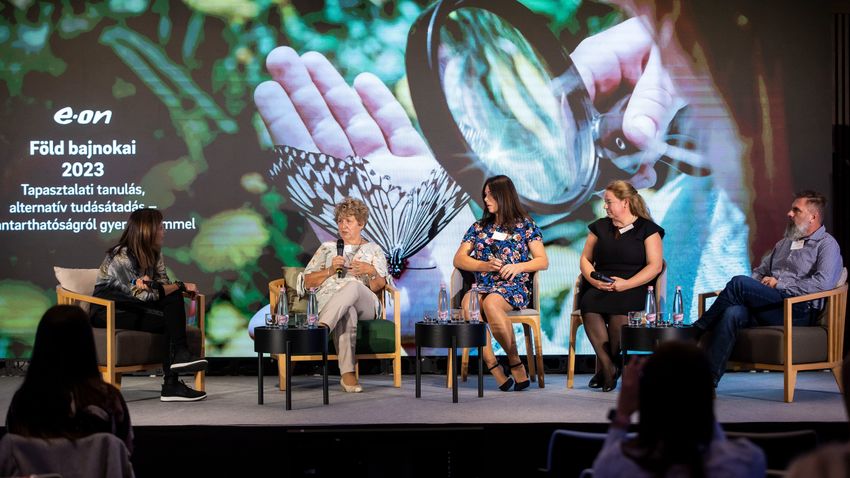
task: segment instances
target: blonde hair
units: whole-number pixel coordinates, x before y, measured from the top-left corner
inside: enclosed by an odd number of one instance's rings
[[[338,222],[341,216],[354,216],[354,217],[360,225],[364,225],[368,219],[369,213],[368,209],[364,202],[358,199],[352,198],[345,198],[342,202],[336,205],[334,209],[334,219]]]
[[[632,214],[650,221],[653,220],[651,216],[645,202],[636,189],[628,182],[624,180],[614,180],[607,185],[605,190],[609,191],[618,199],[627,201]]]

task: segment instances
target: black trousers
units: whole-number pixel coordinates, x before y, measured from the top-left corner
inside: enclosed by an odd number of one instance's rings
[[[187,347],[185,307],[182,294],[176,291],[156,301],[137,304],[116,301],[115,328],[165,334],[165,346],[163,364],[164,373],[166,382],[176,380],[177,374],[170,373],[170,365],[175,351]],[[92,320],[93,327],[106,328],[106,309],[100,305],[93,309]]]

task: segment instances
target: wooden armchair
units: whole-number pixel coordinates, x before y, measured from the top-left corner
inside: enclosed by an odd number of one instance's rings
[[[575,364],[575,360],[576,352],[575,347],[578,329],[583,323],[578,300],[582,275],[580,273],[577,278],[574,289],[570,328],[569,345],[568,371],[567,388],[573,388],[574,384]],[[666,294],[666,274],[667,270],[666,261],[663,261],[662,270],[656,279],[655,288],[656,298],[656,302],[659,311],[664,311]]]
[[[784,324],[780,326],[759,326],[740,330],[727,367],[733,370],[756,369],[782,371],[784,376],[784,401],[788,403],[793,402],[797,371],[831,369],[840,390],[844,390],[840,375],[841,368],[848,286],[846,282],[848,269],[844,268],[837,287],[828,291],[787,298],[783,302]],[[822,298],[826,301],[816,324],[811,326],[792,326],[792,305]],[[720,290],[699,294],[698,299],[698,311],[700,318],[706,310],[707,299],[718,296]]]
[[[358,321],[355,360],[368,359],[391,359],[393,367],[393,385],[397,388],[401,388],[401,358],[402,354],[401,333],[401,303],[399,290],[388,283],[377,295],[381,305],[382,316],[376,320]],[[274,280],[269,282],[270,311],[274,311],[279,299],[279,291],[281,286],[285,287],[290,313],[304,313],[306,308],[297,297],[295,281],[304,268],[284,267],[284,278]],[[280,390],[286,390],[286,369],[279,365],[285,362],[286,354],[277,354]],[[318,355],[293,355],[290,361],[312,361],[321,360],[322,356]],[[330,339],[328,360],[338,360],[333,342]],[[392,303],[392,317],[387,317],[387,307],[388,298]],[[359,379],[359,366],[355,364],[355,374]]]
[[[539,273],[531,273],[532,279],[532,296],[528,308],[508,311],[507,315],[512,324],[521,324],[524,332],[528,367],[528,374],[531,381],[537,381],[539,388],[545,388],[542,349],[542,334],[540,320],[539,289],[540,291]],[[454,268],[451,278],[450,291],[450,303],[453,308],[461,308],[461,301],[464,295],[471,287],[472,275]],[[468,373],[469,349],[462,349],[461,376],[462,381],[466,381]],[[449,356],[448,370],[451,370],[453,357]],[[451,386],[451,374],[449,374],[448,386]]]
[[[97,351],[99,368],[105,382],[120,388],[122,373],[157,369],[163,367],[164,335],[154,333],[122,329],[117,329],[115,325],[115,306],[113,301],[92,296],[98,269],[69,269],[54,267],[55,274],[59,283],[56,287],[57,299],[58,304],[79,305],[87,311],[91,303],[106,307],[106,328],[93,328],[93,332]],[[198,326],[187,326],[187,340],[190,351],[199,356],[204,356],[205,344],[205,296],[201,293],[190,299],[194,302]],[[194,388],[203,392],[205,385],[205,372],[201,371],[194,374]]]

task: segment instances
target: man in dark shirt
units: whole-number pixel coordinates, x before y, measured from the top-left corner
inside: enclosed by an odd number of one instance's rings
[[[712,365],[716,385],[725,371],[726,364],[733,349],[739,329],[763,325],[783,325],[783,299],[832,289],[837,286],[842,270],[842,259],[839,246],[835,239],[825,231],[822,221],[827,198],[815,191],[802,191],[796,195],[788,214],[789,222],[784,236],[754,270],[751,277],[737,276],[732,278],[711,306],[694,325],[704,331],[713,331],[711,337],[704,345]],[[822,300],[793,304],[792,319],[794,325],[809,325],[816,312],[822,307]]]

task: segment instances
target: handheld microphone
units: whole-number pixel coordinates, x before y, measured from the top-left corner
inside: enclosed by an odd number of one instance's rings
[[[491,257],[495,257],[498,258],[500,252],[500,248],[495,244],[490,244],[490,247]]]
[[[590,274],[591,278],[601,281],[609,283],[613,283],[614,281],[613,279],[603,274],[596,271],[592,271]]]
[[[344,240],[341,238],[337,240],[336,249],[337,247],[337,255],[339,256],[343,256],[344,248]],[[340,266],[336,268],[336,273],[339,279],[340,278],[341,278],[343,274],[343,270]]]

